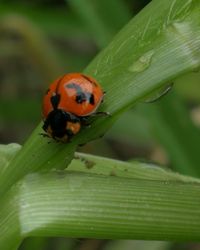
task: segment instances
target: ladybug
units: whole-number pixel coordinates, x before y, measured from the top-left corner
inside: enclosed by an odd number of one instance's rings
[[[107,114],[103,112],[96,112],[99,106],[102,102],[105,93],[97,81],[91,77],[80,73],[69,73],[54,81],[50,86],[45,95],[43,99],[43,103],[42,110],[44,122],[43,128],[46,133],[45,135],[53,138],[58,141],[69,142],[71,138],[79,132],[82,126],[88,125],[88,119],[91,115],[96,114]]]

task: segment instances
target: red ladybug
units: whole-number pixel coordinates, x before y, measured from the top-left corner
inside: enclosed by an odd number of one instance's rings
[[[43,113],[44,123],[43,128],[47,135],[59,141],[68,142],[74,135],[78,133],[83,125],[86,124],[88,117],[92,114],[97,114],[96,110],[99,106],[103,100],[104,92],[101,87],[96,80],[88,76],[84,75],[80,73],[69,73],[71,74],[66,74],[52,83],[46,93],[43,100]]]

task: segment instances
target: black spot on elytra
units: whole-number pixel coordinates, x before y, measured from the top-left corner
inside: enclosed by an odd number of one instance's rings
[[[60,94],[54,94],[51,98],[51,103],[54,109],[57,109],[58,105],[60,101]]]
[[[90,96],[89,100],[90,104],[94,105],[95,104],[94,95],[92,94],[90,94]]]
[[[92,105],[94,105],[95,104],[94,95],[91,93],[83,91],[81,87],[77,84],[75,83],[71,83],[65,86],[68,88],[75,89],[77,93],[76,97],[76,101],[78,104],[82,104],[82,103],[87,101],[88,102]]]
[[[80,104],[86,101],[87,101],[92,105],[94,105],[94,95],[87,92],[85,93],[83,93],[77,94],[76,98],[76,102]]]
[[[76,101],[79,105],[80,104],[86,101],[87,99],[85,93],[81,92],[83,93],[78,93],[76,96]]]

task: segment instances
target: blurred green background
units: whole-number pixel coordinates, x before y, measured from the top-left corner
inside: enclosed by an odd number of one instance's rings
[[[31,132],[41,119],[41,100],[44,92],[49,83],[62,74],[70,72],[81,72],[101,49],[106,46],[115,34],[150,1],[144,0],[52,0],[19,1],[9,0],[1,0],[0,8],[0,143],[18,142],[22,145]],[[154,103],[144,102],[123,115],[106,135],[101,139],[90,143],[79,149],[80,151],[125,160],[137,159],[171,167],[178,171],[176,163],[180,163],[177,156],[178,152],[172,151],[172,145],[179,147],[184,151],[190,143],[195,141],[196,135],[199,136],[200,116],[199,102],[200,98],[198,87],[200,75],[195,72],[176,80],[170,92]],[[19,250],[51,250],[56,249],[61,250],[74,249],[89,250],[102,249],[106,250],[117,249],[146,249],[151,250],[200,249],[200,244],[174,244],[166,242],[124,241],[91,240],[55,238],[48,239],[44,238],[26,239]],[[195,154],[197,146],[195,142],[190,150]],[[185,133],[185,142],[181,139]],[[184,169],[179,172],[187,173]]]

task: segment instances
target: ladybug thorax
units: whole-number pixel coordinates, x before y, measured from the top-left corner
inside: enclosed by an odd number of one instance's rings
[[[75,116],[60,109],[56,109],[56,110],[51,111],[44,122],[43,128],[47,133],[49,136],[62,141],[67,141],[73,136],[79,132],[81,128],[81,123],[79,118]]]

